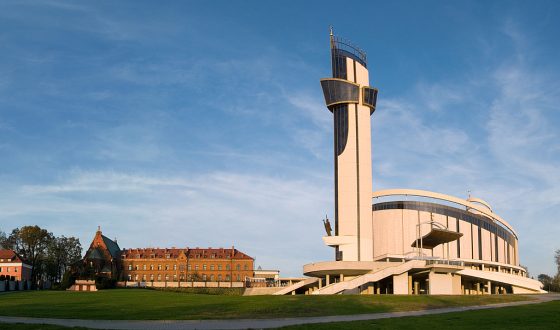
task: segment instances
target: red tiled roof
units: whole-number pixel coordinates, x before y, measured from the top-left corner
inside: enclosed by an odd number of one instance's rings
[[[175,248],[143,248],[123,249],[123,257],[126,258],[133,259],[138,258],[138,254],[141,259],[158,258],[167,258],[167,254],[172,259],[177,258],[182,251],[188,258],[215,259],[227,259],[231,258],[236,259],[253,259],[253,258],[236,249],[212,248],[188,248],[181,248],[183,249]]]
[[[22,258],[16,253],[12,250],[0,250],[0,259],[9,259],[11,263],[12,262],[23,262]]]

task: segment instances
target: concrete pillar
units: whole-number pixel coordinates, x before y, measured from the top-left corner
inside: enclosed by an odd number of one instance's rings
[[[417,295],[419,294],[419,283],[418,281],[414,281],[414,294]]]
[[[319,278],[318,285],[319,289],[323,288],[322,287],[322,283],[323,279],[321,278]]]
[[[408,276],[408,293],[409,295],[412,294],[412,276]]]
[[[481,294],[480,291],[480,284],[478,281],[476,284],[476,293],[477,295]]]
[[[408,294],[408,286],[409,288],[408,279],[408,273],[404,273],[402,274],[393,276],[393,294]]]
[[[326,276],[326,285],[325,283],[326,286],[330,285],[330,276],[328,273]]]
[[[344,274],[340,274],[340,282],[343,282],[344,280]]]
[[[491,281],[488,281],[487,284],[487,293],[490,294],[491,294]]]

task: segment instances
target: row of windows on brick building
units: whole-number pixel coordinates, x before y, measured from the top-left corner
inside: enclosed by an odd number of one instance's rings
[[[130,274],[128,276],[128,280],[131,281],[134,279],[134,281],[140,281],[138,280],[147,281],[149,277],[149,281],[161,281],[163,280],[168,281],[172,278],[167,274],[163,276],[159,273],[156,278],[153,273],[148,276],[144,274],[140,276],[138,274],[134,275]],[[188,281],[197,280],[208,281],[221,281],[225,279],[225,281],[230,281],[230,277],[231,276],[227,275],[223,278],[221,274],[216,275],[212,274],[208,276],[205,274],[200,275],[200,279],[195,279],[194,276],[189,274],[187,278]],[[237,281],[241,281],[241,274],[235,274],[234,277]],[[172,275],[173,281],[177,281],[177,275]],[[179,280],[185,280],[185,276],[181,275]]]
[[[10,272],[10,267],[6,267],[5,270],[6,272]],[[14,272],[18,272],[18,268],[17,267],[13,267]],[[2,266],[1,268],[0,266],[0,272],[4,271],[3,270]]]
[[[142,269],[140,269],[139,265],[135,265],[129,264],[128,269],[129,271],[136,270],[136,271],[141,270],[148,270],[147,265],[142,265]],[[170,265],[157,265],[157,270],[170,270]],[[222,270],[222,265],[217,265],[217,267],[214,265],[210,265],[210,271],[218,270]],[[185,269],[185,265],[179,265],[179,270],[184,271]],[[237,271],[241,270],[241,265],[237,264],[235,268]],[[202,264],[202,270],[207,270],[207,264]],[[248,265],[244,265],[243,270],[245,271],[249,270]],[[194,270],[200,270],[198,265],[194,265]],[[193,267],[189,264],[187,270],[191,271]],[[177,265],[173,265],[172,269],[177,271]],[[154,265],[150,265],[149,270],[154,270]],[[226,270],[230,270],[230,264],[226,265]]]

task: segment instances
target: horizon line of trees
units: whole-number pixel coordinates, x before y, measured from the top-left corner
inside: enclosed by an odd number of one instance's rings
[[[555,262],[557,266],[557,274],[553,277],[546,274],[541,274],[538,276],[538,280],[542,283],[543,283],[543,289],[547,291],[560,292],[560,249],[559,249],[555,251],[555,257],[554,255]]]
[[[0,248],[14,251],[26,262],[32,266],[31,277],[32,284],[34,287],[41,281],[49,281],[55,285],[60,284],[66,271],[75,263],[82,259],[82,247],[78,238],[74,237],[56,236],[52,233],[36,225],[32,226],[24,226],[20,228],[16,228],[8,235],[0,230]]]

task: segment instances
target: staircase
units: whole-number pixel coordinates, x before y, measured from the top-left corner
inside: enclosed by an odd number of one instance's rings
[[[346,290],[351,290],[367,283],[379,281],[389,276],[401,274],[415,268],[425,267],[425,261],[421,260],[411,260],[404,263],[368,273],[357,277],[351,280],[332,284],[312,292],[315,295],[324,295],[341,293]]]
[[[320,278],[309,278],[291,285],[280,290],[272,294],[275,295],[285,295],[290,293],[293,291],[303,287],[309,285],[316,283],[319,279]]]

